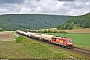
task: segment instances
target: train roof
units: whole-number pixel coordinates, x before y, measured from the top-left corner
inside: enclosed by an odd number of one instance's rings
[[[66,39],[70,39],[72,38],[62,37],[53,37],[55,38]]]

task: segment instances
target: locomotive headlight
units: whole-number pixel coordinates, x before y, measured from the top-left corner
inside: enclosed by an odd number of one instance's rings
[[[68,45],[72,45],[74,43],[68,43]]]
[[[74,43],[70,43],[68,44],[72,44]]]

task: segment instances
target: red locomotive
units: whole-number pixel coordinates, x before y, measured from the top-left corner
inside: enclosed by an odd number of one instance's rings
[[[54,37],[53,39],[52,37],[51,43],[54,43],[59,45],[60,46],[71,48],[73,46],[72,39],[71,38],[61,37]]]

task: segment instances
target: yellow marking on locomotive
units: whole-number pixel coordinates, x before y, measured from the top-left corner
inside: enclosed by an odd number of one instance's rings
[[[63,44],[63,40],[60,40],[59,43],[62,44]]]

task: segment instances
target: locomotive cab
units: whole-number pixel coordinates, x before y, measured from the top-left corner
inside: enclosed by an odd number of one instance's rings
[[[67,39],[66,47],[67,46],[68,47],[72,47],[73,46],[72,39]]]

